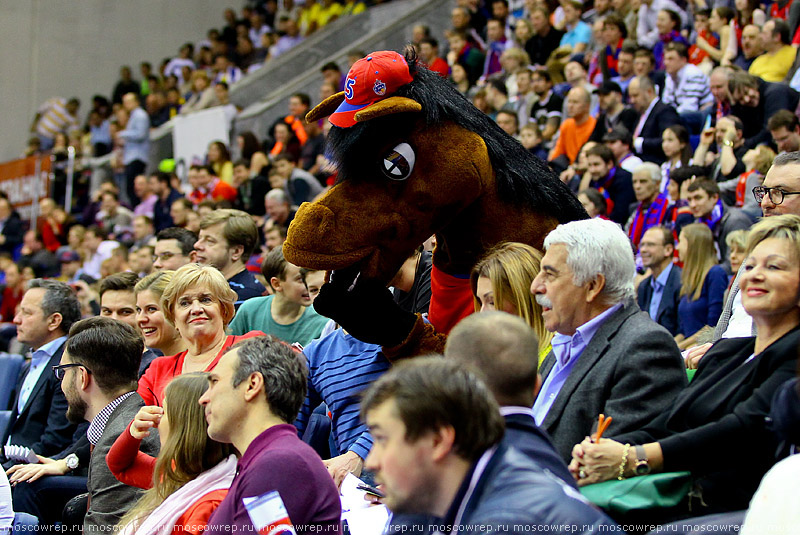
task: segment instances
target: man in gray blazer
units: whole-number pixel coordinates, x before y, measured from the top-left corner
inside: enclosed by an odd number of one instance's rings
[[[534,418],[551,436],[558,452],[568,463],[573,446],[591,434],[600,412],[614,419],[606,433],[611,435],[639,429],[668,408],[677,394],[687,383],[685,367],[672,336],[636,305],[633,285],[635,269],[630,243],[622,230],[614,222],[592,219],[560,225],[545,238],[546,253],[541,262],[541,270],[532,283],[531,291],[542,308],[546,329],[557,333],[552,341],[553,349],[540,366],[543,383],[533,407]]]
[[[106,317],[94,317],[77,322],[71,329],[61,361],[54,369],[68,403],[67,416],[71,422],[90,421],[87,435],[92,447],[88,470],[89,507],[84,520],[84,533],[106,533],[113,530],[121,518],[135,503],[140,495],[140,489],[128,486],[118,481],[108,468],[106,456],[118,436],[125,431],[144,402],[136,392],[139,366],[143,350],[142,336],[129,325]],[[157,433],[152,432],[141,444],[142,451],[153,456],[157,454],[159,442]]]

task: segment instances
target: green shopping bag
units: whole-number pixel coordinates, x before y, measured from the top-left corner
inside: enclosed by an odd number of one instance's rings
[[[581,492],[592,503],[609,512],[624,514],[634,511],[674,507],[680,504],[687,496],[691,487],[691,481],[690,472],[670,472],[634,477],[620,481],[615,479],[582,487]]]

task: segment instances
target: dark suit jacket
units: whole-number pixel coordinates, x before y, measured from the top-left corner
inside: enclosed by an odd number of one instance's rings
[[[662,298],[658,309],[656,318],[653,318],[657,323],[667,329],[673,336],[677,334],[678,330],[678,305],[680,300],[681,276],[682,271],[680,267],[675,264],[673,264],[662,294]],[[640,309],[648,314],[653,292],[651,284],[652,279],[652,275],[646,278],[639,284],[637,300]]]
[[[122,517],[135,503],[141,495],[142,490],[121,483],[111,472],[106,462],[106,457],[113,444],[120,434],[126,431],[128,426],[144,403],[141,397],[135,392],[112,411],[101,437],[91,453],[87,486],[91,499],[89,509],[84,520],[84,533],[107,533],[116,525]],[[141,442],[140,451],[156,457],[159,449],[158,433],[152,433]]]
[[[672,107],[658,100],[651,111],[645,122],[639,135],[643,140],[642,149],[641,153],[637,153],[643,161],[647,161],[662,164],[665,160],[665,156],[661,147],[662,141],[662,133],[668,127],[676,124],[680,124],[680,119],[676,110]]]
[[[754,351],[755,338],[733,338],[719,340],[703,358],[690,385],[674,399],[669,408],[641,429],[625,434],[608,434],[616,440],[633,444],[660,442],[663,454],[665,471],[691,471],[702,491],[704,501],[712,507],[733,510],[746,508],[762,477],[775,461],[778,438],[769,428],[766,420],[773,397],[782,385],[796,374],[797,348],[800,341],[800,328],[796,327],[748,362]]]
[[[51,366],[59,364],[64,348],[63,343],[48,362],[36,383],[21,412],[17,411],[18,399],[23,381],[30,367],[30,360],[23,364],[17,382],[10,422],[2,441],[4,445],[11,436],[11,443],[29,447],[38,454],[49,457],[65,449],[71,442],[76,426],[66,419],[67,402],[59,382],[53,374]]]
[[[687,385],[687,379],[684,362],[672,336],[662,327],[654,322],[630,299],[601,325],[575,364],[544,419],[542,426],[552,438],[558,452],[566,462],[570,462],[572,448],[590,434],[600,412],[613,418],[606,435],[619,434],[636,430],[670,408],[679,392]],[[556,362],[552,350],[541,364],[541,376],[546,378]]]
[[[577,489],[576,481],[569,471],[567,466],[556,451],[550,438],[536,423],[529,409],[527,413],[518,412],[504,415],[506,429],[504,439],[507,443],[523,453],[542,468],[547,470],[567,484]]]
[[[0,252],[5,252],[13,254],[15,248],[21,244],[23,240],[24,229],[22,220],[16,211],[12,211],[12,212],[4,224],[1,234],[5,237],[5,242],[0,245]]]

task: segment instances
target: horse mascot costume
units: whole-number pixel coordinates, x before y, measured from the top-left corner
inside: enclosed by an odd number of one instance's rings
[[[337,322],[359,340],[382,345],[385,355],[392,360],[443,350],[447,332],[474,309],[469,279],[470,268],[492,247],[506,241],[524,242],[541,250],[544,238],[557,224],[588,217],[574,195],[549,168],[465,99],[448,81],[419,63],[412,48],[407,49],[404,56],[392,51],[375,52],[355,63],[347,75],[344,91],[326,99],[306,115],[309,123],[330,115],[331,128],[325,149],[338,170],[337,183],[314,203],[303,203],[291,224],[283,248],[286,259],[296,265],[329,272],[329,278],[315,301],[315,310]],[[412,252],[435,233],[436,239],[431,277],[431,300],[428,320],[399,308],[386,287]]]

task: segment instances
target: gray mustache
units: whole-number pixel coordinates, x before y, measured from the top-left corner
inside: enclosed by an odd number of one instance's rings
[[[552,308],[552,303],[547,297],[543,295],[538,294],[534,296],[535,298],[536,303],[545,308]]]

